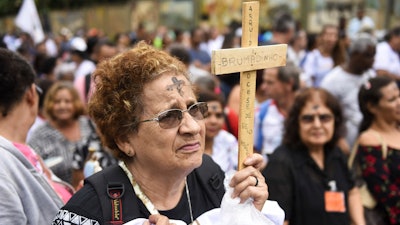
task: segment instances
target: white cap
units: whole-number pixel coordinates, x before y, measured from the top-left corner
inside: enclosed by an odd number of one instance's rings
[[[82,52],[86,51],[87,47],[87,45],[84,39],[80,37],[76,37],[72,38],[70,43],[71,49],[72,50],[74,50]]]

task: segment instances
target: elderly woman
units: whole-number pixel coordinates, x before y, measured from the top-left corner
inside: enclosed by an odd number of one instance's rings
[[[362,176],[366,182],[370,192],[377,202],[376,210],[381,212],[384,216],[385,224],[400,224],[400,170],[399,166],[400,162],[400,142],[399,144],[400,134],[399,124],[400,118],[400,104],[399,89],[394,80],[384,77],[377,77],[371,79],[360,88],[359,96],[359,104],[363,117],[360,128],[359,144],[357,152],[358,161],[362,172]]]
[[[180,220],[189,224],[205,212],[220,206],[224,188],[222,184],[224,173],[207,155],[203,155],[205,144],[205,128],[204,117],[207,112],[207,104],[197,101],[185,67],[181,62],[164,52],[155,49],[141,41],[136,47],[100,64],[94,75],[96,89],[89,102],[89,113],[96,123],[101,134],[103,143],[123,162],[105,169],[88,178],[86,183],[59,212],[52,224],[70,224],[75,218],[90,221],[94,224],[123,224],[130,220],[132,224],[169,224],[174,220]],[[267,185],[258,169],[262,162],[261,155],[252,155],[243,163],[248,167],[234,174],[229,185],[234,189],[232,197],[238,197],[243,201],[253,197],[255,207],[260,211],[268,197]],[[76,215],[70,217],[65,215]]]
[[[272,155],[267,166],[262,172],[268,183],[270,199],[276,200],[285,211],[285,224],[295,225],[299,224],[316,225],[322,225],[339,224],[344,225],[352,223],[357,224],[364,224],[362,207],[358,188],[356,187],[346,163],[346,158],[340,149],[336,147],[342,128],[342,114],[340,105],[336,99],[324,89],[314,88],[308,88],[299,93],[285,123],[285,131],[283,143]]]

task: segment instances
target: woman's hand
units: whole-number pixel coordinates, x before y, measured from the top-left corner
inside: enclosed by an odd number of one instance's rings
[[[169,218],[160,214],[153,214],[155,215],[150,215],[148,221],[144,222],[143,225],[172,225],[174,224],[169,222]]]
[[[236,172],[232,178],[229,185],[234,189],[232,197],[233,198],[239,197],[241,199],[241,203],[245,202],[250,197],[254,199],[253,203],[256,208],[261,211],[263,207],[265,202],[268,198],[269,194],[268,191],[268,187],[263,176],[259,170],[263,164],[263,157],[259,154],[254,154],[248,157],[247,157],[244,163],[246,167],[241,170]]]

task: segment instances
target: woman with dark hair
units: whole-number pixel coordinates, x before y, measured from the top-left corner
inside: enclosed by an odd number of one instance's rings
[[[345,54],[342,48],[339,43],[339,28],[335,25],[327,24],[323,26],[322,30],[318,36],[318,39],[316,44],[316,48],[307,53],[306,57],[302,65],[301,65],[305,75],[304,79],[308,86],[319,87],[321,82],[327,73],[331,71],[335,66],[342,64],[345,60]]]
[[[201,91],[198,96],[198,101],[202,102],[206,102],[208,106],[208,112],[206,118],[204,119],[206,131],[205,136],[205,146],[204,153],[210,155],[215,162],[219,165],[224,172],[229,172],[237,169],[238,163],[238,142],[235,136],[222,128],[225,122],[224,107],[225,109],[224,102],[221,96],[212,92],[205,91]]]
[[[386,224],[400,224],[400,142],[399,144],[400,134],[399,124],[400,118],[400,92],[394,80],[384,77],[377,77],[371,79],[361,87],[358,97],[360,109],[363,115],[363,119],[360,126],[360,133],[356,159],[360,166],[361,170],[361,174],[367,185],[369,191],[377,202],[376,209],[385,214]]]
[[[300,92],[297,96],[285,122],[285,132],[282,145],[277,148],[271,156],[266,168],[262,172],[268,183],[270,199],[276,200],[285,211],[285,224],[327,225],[332,224],[365,224],[363,214],[359,191],[355,184],[351,173],[346,164],[346,157],[336,145],[343,129],[343,119],[340,104],[333,96],[323,89],[315,88],[307,88]]]

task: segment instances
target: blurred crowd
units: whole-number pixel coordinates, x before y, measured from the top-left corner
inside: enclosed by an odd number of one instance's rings
[[[296,194],[303,193],[299,200],[312,201],[314,189],[303,187],[315,181],[299,181],[299,178],[312,177],[322,182],[333,191],[339,189],[345,192],[347,207],[352,208],[353,181],[344,161],[357,149],[364,177],[387,223],[400,224],[400,169],[397,165],[400,161],[399,127],[400,115],[400,101],[398,87],[400,83],[400,27],[394,27],[386,31],[383,37],[376,36],[374,22],[361,7],[353,19],[325,25],[319,33],[309,33],[288,13],[277,13],[270,30],[264,31],[259,35],[259,45],[288,44],[287,66],[256,71],[257,75],[254,133],[254,150],[264,157],[263,173],[270,188],[270,198],[279,202],[286,214],[286,220],[293,224],[310,219],[314,212],[303,209],[317,207],[311,203],[302,206],[295,202]],[[222,28],[202,24],[190,30],[171,29],[162,25],[153,32],[147,31],[142,24],[135,30],[109,35],[97,27],[72,33],[67,27],[54,34],[48,34],[43,42],[34,44],[28,33],[7,33],[2,36],[1,47],[17,52],[33,66],[37,76],[35,84],[44,92],[40,96],[38,117],[28,134],[27,142],[43,160],[50,170],[62,181],[76,190],[82,186],[83,179],[98,170],[118,162],[102,144],[95,125],[87,114],[87,104],[95,87],[91,75],[99,63],[131,48],[141,40],[176,57],[186,65],[192,82],[199,88],[199,100],[209,104],[209,114],[205,121],[207,130],[205,152],[213,157],[225,172],[237,168],[238,118],[240,101],[239,74],[228,74],[216,76],[211,73],[212,50],[240,47],[242,30],[240,24],[234,23]],[[287,161],[287,154],[291,154],[296,162],[308,164],[304,160],[313,159],[313,165],[322,171],[324,175],[316,175],[311,169],[297,170],[295,175],[290,173],[291,161]],[[383,139],[390,151],[376,166],[363,157],[380,154]],[[309,156],[292,154],[291,149],[308,149]],[[369,96],[377,98],[375,102],[363,96],[368,90],[376,91]],[[375,130],[384,139],[375,137],[371,130]],[[99,163],[91,168],[86,166],[91,161]],[[375,172],[367,172],[372,166]],[[388,84],[395,84],[384,90]],[[358,215],[349,215],[353,219]],[[339,221],[347,221],[340,217]]]

